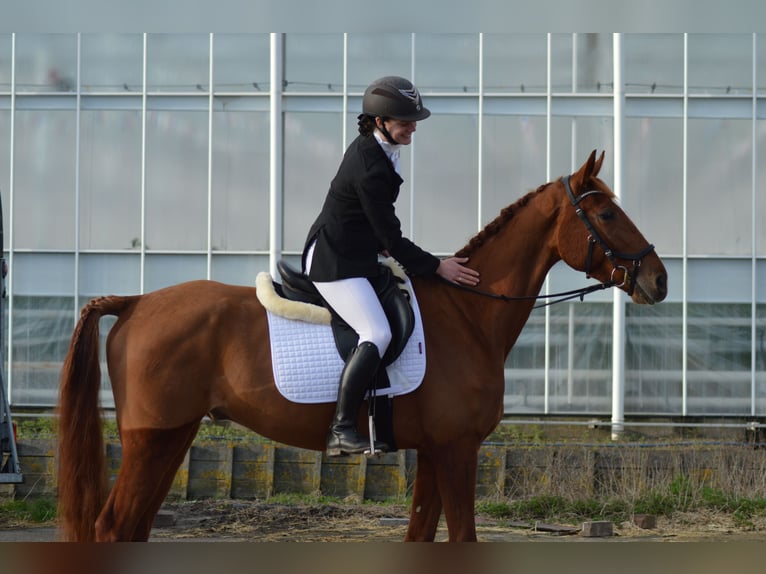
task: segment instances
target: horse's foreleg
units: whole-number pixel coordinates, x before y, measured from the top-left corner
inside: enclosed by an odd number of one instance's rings
[[[174,429],[143,429],[123,431],[121,437],[123,450],[122,463],[117,479],[106,503],[96,523],[96,541],[144,541],[148,539],[155,515],[165,498],[177,471],[199,427],[199,421]]]
[[[434,453],[434,466],[436,474],[436,479],[443,504],[450,542],[476,541],[475,514],[475,499],[478,463],[478,445],[467,444],[454,444],[439,450],[438,454]]]
[[[436,477],[433,465],[427,456],[418,451],[416,475],[408,530],[405,541],[434,541],[442,509],[442,502],[437,488]]]

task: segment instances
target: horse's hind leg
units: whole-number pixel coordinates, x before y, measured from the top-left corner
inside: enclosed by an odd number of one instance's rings
[[[442,503],[437,486],[435,471],[430,459],[418,451],[416,474],[410,518],[406,541],[434,541],[442,509]]]
[[[182,447],[177,454],[176,460],[171,461],[160,484],[158,484],[154,500],[148,505],[147,510],[134,531],[132,540],[137,541],[143,541],[148,540],[156,516],[166,497],[175,478],[177,472],[185,457],[187,452],[195,437],[200,423],[196,423],[189,433],[186,445]]]
[[[106,503],[96,523],[96,540],[101,541],[144,541],[148,539],[155,515],[165,498],[177,471],[201,423],[197,421],[176,429],[142,429],[123,431],[121,437],[123,450],[121,467],[117,479]]]

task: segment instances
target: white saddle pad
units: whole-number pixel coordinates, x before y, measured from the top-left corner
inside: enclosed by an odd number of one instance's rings
[[[340,375],[344,364],[337,350],[330,325],[318,324],[283,317],[267,309],[274,379],[278,390],[290,401],[302,403],[327,403],[336,401]],[[415,317],[415,328],[403,352],[387,369],[390,387],[386,389],[378,389],[376,394],[395,396],[412,392],[421,384],[425,371],[425,341],[421,315],[412,288],[408,285],[411,295],[411,301]]]

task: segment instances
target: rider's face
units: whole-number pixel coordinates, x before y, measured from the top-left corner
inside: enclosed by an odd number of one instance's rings
[[[380,118],[376,118],[379,126],[384,125],[395,142],[402,145],[407,145],[411,143],[413,134],[416,130],[417,121],[405,121],[394,119],[387,119],[384,121]]]

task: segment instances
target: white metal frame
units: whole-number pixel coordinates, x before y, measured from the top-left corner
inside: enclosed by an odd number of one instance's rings
[[[716,116],[724,111],[737,117],[751,119],[752,157],[752,253],[750,257],[751,279],[751,416],[757,416],[757,385],[756,338],[758,251],[758,214],[757,173],[758,151],[757,122],[764,120],[759,115],[757,34],[752,34],[752,94],[751,98],[701,98],[690,95],[688,81],[688,34],[683,35],[683,89],[681,94],[648,98],[626,95],[623,80],[623,34],[617,33],[613,35],[613,94],[576,94],[577,72],[577,35],[573,33],[572,92],[565,97],[552,91],[552,34],[547,35],[547,85],[545,94],[521,97],[484,94],[484,34],[479,34],[479,55],[477,65],[478,95],[478,128],[479,141],[477,147],[479,166],[477,181],[478,230],[485,220],[482,211],[483,179],[481,165],[484,114],[496,112],[499,107],[507,106],[507,114],[518,114],[522,110],[544,110],[546,121],[546,177],[551,178],[551,118],[557,113],[605,114],[610,106],[614,124],[614,190],[618,197],[623,194],[623,122],[625,117],[639,115],[647,109],[678,117],[682,119],[682,192],[683,196],[682,253],[664,256],[680,261],[682,272],[682,401],[681,415],[688,416],[688,264],[690,260],[688,240],[688,121],[691,114]],[[270,82],[269,103],[270,123],[269,198],[270,228],[268,258],[270,271],[276,274],[276,262],[283,254],[283,121],[285,109],[300,109],[311,104],[311,97],[294,98],[283,92],[284,33],[272,33],[270,37]],[[16,34],[11,34],[10,140],[9,200],[8,211],[9,310],[7,322],[9,347],[13,347],[14,309],[14,256],[25,251],[17,249],[14,240],[15,156],[17,94],[16,75]],[[625,296],[614,290],[613,307],[612,421],[614,431],[620,433],[624,419],[625,367],[624,361]],[[146,240],[147,34],[143,34],[141,113],[141,210],[139,281],[141,293],[145,291]],[[209,88],[207,93],[208,133],[207,226],[206,275],[211,278],[213,260],[211,204],[213,191],[212,170],[212,146],[216,98],[214,79],[215,33],[209,35]],[[75,152],[75,202],[80,203],[80,114],[94,94],[84,98],[81,83],[81,35],[77,33],[77,79],[73,100],[76,115]],[[347,113],[349,108],[348,63],[348,35],[343,33],[343,93],[340,102],[343,125],[343,148],[347,143]],[[550,414],[550,316],[546,310],[545,389],[543,414]],[[75,209],[76,247],[73,253],[75,267],[73,293],[78,294],[82,250],[79,246],[80,209]],[[417,33],[411,35],[411,75],[415,77]],[[413,145],[408,181],[412,183],[417,164],[417,149]],[[572,120],[572,163],[575,168],[577,123]],[[7,366],[7,389],[10,397],[13,384],[11,362]],[[465,99],[445,97],[457,109],[462,109]],[[74,297],[73,321],[79,316],[79,299]],[[415,209],[415,189],[410,189],[411,214]],[[408,235],[417,239],[412,216]],[[766,106],[761,106],[760,115],[766,114]],[[547,280],[543,289],[550,292]]]

